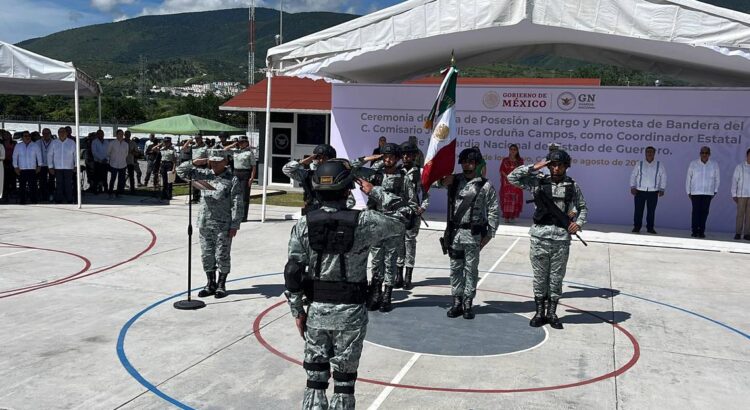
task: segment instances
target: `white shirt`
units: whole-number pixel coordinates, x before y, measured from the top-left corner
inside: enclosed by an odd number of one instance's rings
[[[35,169],[39,166],[41,166],[41,153],[37,144],[33,143],[26,144],[22,142],[16,145],[13,154],[12,162],[14,168],[19,168],[22,170],[28,170]]]
[[[731,194],[732,197],[750,197],[750,164],[743,162],[735,168],[732,179]]]
[[[718,191],[720,180],[720,171],[717,163],[709,159],[705,164],[699,159],[691,162],[687,172],[686,183],[686,190],[689,195],[715,195]]]
[[[44,167],[49,165],[48,164],[48,160],[47,159],[49,150],[54,140],[51,139],[47,142],[44,141],[44,139],[39,139],[36,143],[39,147],[41,155],[42,160],[40,166]]]
[[[120,141],[114,140],[109,143],[107,149],[107,157],[110,166],[116,169],[121,169],[127,167],[127,157],[129,152],[130,146],[128,142],[124,140]]]
[[[67,138],[63,141],[58,139],[53,141],[49,150],[47,159],[49,168],[52,169],[69,169],[71,170],[75,168],[76,156],[76,144],[71,138]]]
[[[649,192],[656,191],[665,191],[667,179],[665,168],[659,161],[654,160],[650,163],[646,161],[640,161],[634,168],[631,174],[630,181],[630,187],[635,188],[640,191],[645,191]]]

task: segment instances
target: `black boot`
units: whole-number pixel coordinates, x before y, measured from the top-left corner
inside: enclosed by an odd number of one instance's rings
[[[206,272],[207,280],[207,284],[198,294],[199,297],[205,297],[210,296],[215,294],[216,290],[216,285],[217,287],[215,276],[215,272]]]
[[[226,296],[227,296],[226,285],[226,281],[228,274],[229,273],[220,273],[219,275],[218,284],[215,295],[215,298],[222,298]]]
[[[413,267],[405,267],[406,271],[404,279],[403,288],[403,289],[407,290],[411,290],[413,288],[412,283],[412,277]]]
[[[380,312],[388,312],[392,310],[391,300],[392,296],[392,291],[393,287],[385,284],[385,288],[382,299],[382,303],[380,307]]]
[[[404,268],[402,265],[401,267],[397,267],[397,271],[394,280],[393,288],[399,289],[403,288],[404,282],[404,278],[403,271],[404,273]]]
[[[382,292],[381,288],[382,284],[382,281],[376,280],[372,280],[370,286],[369,293],[368,291],[367,310],[372,311],[378,310],[381,304],[382,300]]]
[[[467,298],[463,300],[463,317],[464,319],[468,319],[470,320],[475,318],[475,315],[472,309],[473,298]]]
[[[532,327],[539,327],[543,326],[546,322],[545,313],[545,297],[535,297],[534,301],[536,305],[536,312],[534,316],[530,321],[529,325]]]
[[[548,302],[548,308],[546,314],[546,320],[552,328],[557,329],[563,329],[563,326],[556,314],[556,309],[559,302],[555,300],[549,299]]]
[[[461,316],[463,312],[462,300],[461,297],[455,296],[453,298],[453,303],[451,307],[447,312],[447,316],[450,318],[455,318]]]

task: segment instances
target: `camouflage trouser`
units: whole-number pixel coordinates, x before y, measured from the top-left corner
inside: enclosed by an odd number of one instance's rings
[[[372,247],[370,253],[372,257],[372,279],[382,280],[387,286],[393,286],[395,274],[397,269],[397,261],[400,246],[404,244],[404,235],[402,230],[400,235],[397,235],[384,240]]]
[[[203,268],[206,273],[215,272],[218,266],[220,273],[229,274],[231,261],[230,256],[232,239],[228,235],[228,229],[220,229],[208,227],[203,227],[199,229],[199,235],[201,250],[201,256]]]
[[[415,264],[416,247],[417,241],[416,242],[420,227],[419,223],[417,223],[414,228],[405,231],[404,238],[401,242],[402,246],[399,247],[399,251],[397,264],[400,268],[404,266],[413,268]]]
[[[358,367],[366,332],[366,325],[356,330],[329,330],[317,329],[308,327],[305,334],[305,350],[303,367],[306,371],[308,379],[307,386],[305,390],[302,408],[308,410],[345,409],[355,409],[355,403],[354,386],[356,381]],[[332,371],[334,382],[334,392],[329,405],[326,395],[326,391]]]
[[[474,298],[476,293],[476,288],[478,277],[478,267],[480,255],[480,249],[479,242],[462,240],[458,241],[458,237],[453,241],[452,250],[455,256],[456,251],[464,253],[463,259],[450,257],[450,266],[451,272],[450,276],[451,286],[451,292],[453,296],[465,298]]]
[[[565,275],[569,253],[570,242],[566,241],[545,239],[531,236],[530,241],[530,259],[534,275],[533,284],[534,297],[543,297],[548,296],[553,300],[558,300],[562,293],[562,283]]]

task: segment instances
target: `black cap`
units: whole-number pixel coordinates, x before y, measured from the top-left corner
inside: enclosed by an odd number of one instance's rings
[[[460,164],[466,161],[474,161],[479,164],[483,159],[480,149],[475,147],[471,148],[467,148],[461,151],[459,155],[458,162]]]
[[[566,151],[558,149],[559,150],[550,151],[546,157],[547,160],[551,162],[562,162],[565,166],[570,167],[571,165],[571,157]]]
[[[313,190],[322,191],[337,191],[354,188],[354,177],[351,171],[351,166],[348,160],[344,159],[334,158],[317,167],[312,177],[312,184]]]
[[[316,146],[314,150],[313,151],[313,155],[321,155],[326,157],[330,159],[336,158],[337,154],[336,150],[331,145],[327,144],[321,144],[317,146]]]
[[[400,156],[401,152],[399,145],[394,143],[386,143],[380,149],[380,153],[384,155],[391,154],[396,156]]]
[[[417,153],[419,150],[415,143],[406,141],[408,142],[405,142],[400,145],[400,149],[402,154],[413,153]]]

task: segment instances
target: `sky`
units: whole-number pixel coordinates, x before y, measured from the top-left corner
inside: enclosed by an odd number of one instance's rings
[[[42,37],[63,30],[95,24],[106,23],[146,15],[168,14],[242,7],[248,7],[253,0],[0,0],[0,41],[15,43],[31,38]],[[283,1],[284,12],[323,11],[343,12],[363,15],[399,3],[404,0],[255,0],[256,6],[278,9]]]

